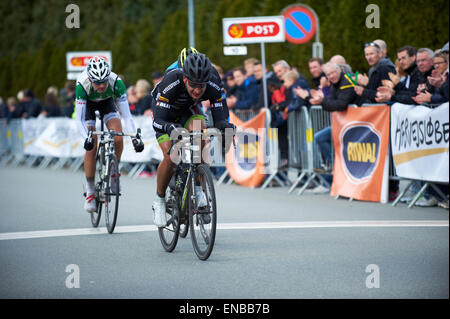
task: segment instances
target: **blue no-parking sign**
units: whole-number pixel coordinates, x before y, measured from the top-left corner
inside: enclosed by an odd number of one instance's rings
[[[285,20],[285,34],[286,40],[292,43],[299,44],[305,43],[311,40],[314,36],[316,32],[317,24],[316,16],[313,10],[306,6],[302,5],[293,5],[288,7],[283,11],[283,15]]]

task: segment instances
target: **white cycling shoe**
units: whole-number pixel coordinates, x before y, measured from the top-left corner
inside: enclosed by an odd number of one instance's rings
[[[157,198],[154,200],[152,208],[153,212],[154,224],[158,227],[165,227],[167,222],[166,217],[166,207],[165,198],[160,198],[157,194]]]
[[[197,202],[197,206],[199,207],[203,207],[207,206],[207,201],[205,193],[203,191],[201,186],[195,186],[195,194]]]
[[[87,212],[91,213],[96,211],[97,207],[96,203],[95,194],[93,193],[91,194],[87,194],[85,200],[84,208]]]

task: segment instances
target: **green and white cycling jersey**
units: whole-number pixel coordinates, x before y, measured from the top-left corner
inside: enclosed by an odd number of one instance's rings
[[[107,90],[103,93],[95,92],[92,83],[88,77],[87,71],[86,70],[81,73],[77,79],[76,94],[76,99],[84,100],[88,100],[96,102],[107,99],[111,97],[119,98],[126,93],[126,87],[125,85],[118,75],[113,72],[111,72],[108,80],[109,84]]]
[[[136,132],[135,124],[131,115],[127,98],[126,87],[124,83],[116,73],[111,72],[108,81],[109,85],[104,93],[96,92],[91,82],[88,77],[86,69],[77,77],[76,94],[76,120],[78,129],[83,138],[87,138],[88,132],[88,126],[95,125],[95,121],[86,121],[86,108],[89,107],[87,102],[89,101],[97,103],[106,100],[115,98],[124,121],[124,127],[123,131],[127,133],[135,134]],[[112,118],[120,118],[118,111],[104,117],[106,122]]]

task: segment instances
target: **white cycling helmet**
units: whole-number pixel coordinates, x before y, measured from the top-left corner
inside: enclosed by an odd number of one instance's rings
[[[101,82],[106,81],[109,77],[111,71],[109,65],[104,58],[97,56],[93,56],[89,61],[87,67],[87,71],[89,79],[94,82],[98,81]]]

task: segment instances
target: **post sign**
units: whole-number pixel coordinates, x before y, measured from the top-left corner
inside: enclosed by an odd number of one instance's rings
[[[71,80],[75,80],[80,73],[84,70],[87,64],[92,57],[97,55],[104,58],[109,64],[112,68],[112,58],[111,51],[87,51],[81,52],[66,52],[66,59],[67,79]]]
[[[223,27],[223,42],[226,44],[262,43],[269,42],[285,42],[284,20],[283,16],[266,16],[264,17],[255,17],[233,18],[226,18],[222,19]]]

